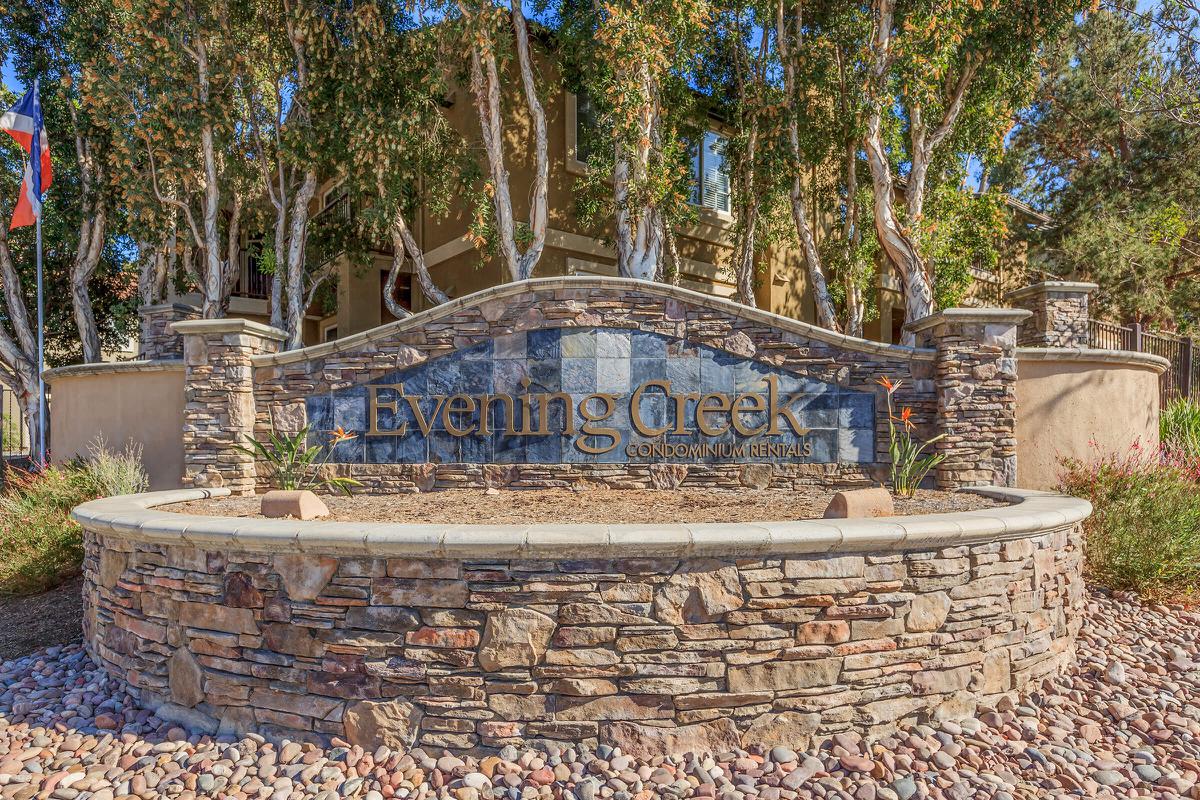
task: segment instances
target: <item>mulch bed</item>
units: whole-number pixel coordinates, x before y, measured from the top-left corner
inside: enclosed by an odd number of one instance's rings
[[[621,523],[688,523],[804,520],[822,517],[834,491],[816,487],[801,490],[733,490],[681,489],[666,491],[627,489],[592,489],[581,491],[565,489],[505,490],[489,494],[483,490],[451,489],[415,494],[323,496],[331,512],[330,520],[343,521],[452,524]],[[957,512],[994,507],[1002,503],[974,494],[921,490],[914,499],[895,499],[896,515]],[[260,500],[256,497],[233,497],[198,501],[167,506],[163,510],[212,516],[258,517]]]
[[[20,597],[14,596],[0,596],[0,662],[24,655],[36,649],[75,642],[81,637],[82,603],[82,576],[76,578],[52,590],[36,595]]]

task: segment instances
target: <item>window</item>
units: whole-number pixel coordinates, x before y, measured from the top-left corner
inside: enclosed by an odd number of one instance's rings
[[[697,205],[725,213],[730,213],[730,179],[725,167],[726,138],[712,131],[707,131],[704,135],[701,146],[693,149],[693,188],[691,201]]]
[[[338,326],[335,324],[329,325],[322,330],[322,342],[328,343],[329,342],[336,341],[338,337]]]
[[[586,163],[594,151],[597,138],[597,120],[594,106],[588,94],[582,90],[576,95],[575,108],[575,157],[577,161]]]

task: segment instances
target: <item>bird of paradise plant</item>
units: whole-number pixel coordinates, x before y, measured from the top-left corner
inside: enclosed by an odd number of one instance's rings
[[[890,478],[893,492],[900,497],[913,497],[927,474],[945,459],[945,454],[925,454],[926,448],[943,438],[946,434],[940,434],[922,443],[917,442],[913,437],[916,426],[912,419],[913,414],[912,407],[903,406],[898,417],[894,412],[894,394],[902,385],[902,381],[892,381],[885,375],[876,381],[886,390],[889,434]]]
[[[294,435],[288,436],[271,433],[266,443],[247,437],[250,446],[235,445],[236,449],[268,465],[275,488],[285,490],[298,490],[320,488],[338,491],[350,496],[352,487],[361,486],[360,482],[348,477],[330,476],[323,469],[332,456],[334,449],[338,444],[355,439],[356,435],[346,431],[340,426],[331,432],[328,445],[307,446],[310,426],[306,426]]]

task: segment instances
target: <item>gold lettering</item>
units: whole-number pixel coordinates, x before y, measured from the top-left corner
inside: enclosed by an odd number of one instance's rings
[[[522,427],[520,433],[523,435],[529,435],[532,427],[531,414],[531,395],[527,392],[532,380],[528,377],[523,377],[520,381],[521,386],[526,390],[526,393],[520,397],[520,401],[522,422]]]
[[[713,393],[704,395],[699,401],[696,410],[696,422],[699,430],[703,435],[714,436],[724,433],[729,429],[728,425],[717,427],[710,424],[706,417],[710,413],[728,413],[731,407],[730,398],[726,395]],[[717,406],[706,405],[710,400],[716,400]]]
[[[673,433],[682,435],[688,433],[686,425],[686,407],[687,401],[693,399],[699,401],[701,395],[697,394],[673,395],[675,402],[675,425]]]
[[[787,397],[783,402],[779,402],[778,385],[778,377],[774,375],[767,375],[770,420],[767,431],[768,435],[779,435],[781,431],[779,425],[779,417],[785,418],[795,433],[800,436],[808,433],[811,429],[802,427],[795,416],[791,404],[804,396],[799,394]]]
[[[667,396],[670,396],[671,385],[670,381],[658,380],[653,380],[642,384],[633,393],[630,401],[631,421],[635,429],[644,436],[652,437],[664,434],[669,430],[670,426],[666,425],[660,428],[648,425],[641,419],[640,400],[644,392],[651,387],[658,387],[663,388]]]
[[[468,395],[458,394],[451,397],[444,405],[442,414],[443,424],[447,432],[452,436],[459,437],[475,432],[476,426],[473,422],[467,428],[460,428],[452,422],[454,415],[463,414],[472,414],[476,409],[476,401]],[[461,408],[455,406],[462,406]]]
[[[731,406],[731,422],[735,431],[744,436],[752,436],[763,432],[769,426],[767,421],[758,426],[749,426],[741,418],[741,413],[761,413],[766,411],[766,403],[762,395],[749,393],[744,393],[736,396]]]
[[[443,404],[447,398],[443,395],[431,396],[434,401],[434,406],[431,414],[427,418],[420,407],[417,397],[405,396],[404,398],[408,403],[416,419],[419,428],[424,436],[428,436],[432,427],[433,422],[437,419]]]
[[[614,413],[616,405],[616,395],[605,393],[600,393],[587,396],[580,404],[579,410],[581,418],[586,422],[580,427],[581,437],[576,441],[576,445],[581,451],[591,454],[600,454],[608,452],[620,445],[621,435],[617,429],[612,428],[594,427],[591,423],[605,421]],[[607,446],[596,446],[589,444],[586,440],[587,436],[609,437],[613,441]],[[593,399],[601,401],[605,409],[598,414],[593,412],[590,407],[590,403]]]
[[[398,399],[403,396],[403,384],[380,384],[368,386],[369,396],[369,429],[366,435],[393,436],[404,436],[407,432],[407,422],[403,423],[397,428],[386,430],[379,429],[379,409],[390,410],[394,415],[398,413]],[[379,397],[379,390],[386,390],[397,392],[397,399],[380,402]]]
[[[499,401],[506,409],[505,435],[517,435],[514,425],[514,403],[512,395],[497,395],[483,394],[479,398],[480,414],[479,431],[480,435],[488,435],[492,432],[490,425],[490,407],[495,401]]]
[[[536,429],[527,431],[528,435],[544,436],[553,433],[549,428],[550,403],[556,400],[561,400],[564,411],[564,425],[561,433],[569,435],[575,433],[575,428],[573,412],[573,399],[568,393],[541,393],[534,396],[537,402],[540,424]]]

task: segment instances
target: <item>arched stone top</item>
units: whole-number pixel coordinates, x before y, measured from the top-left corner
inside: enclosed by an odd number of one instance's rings
[[[252,363],[257,367],[290,365],[314,359],[355,352],[378,342],[401,336],[405,333],[456,316],[468,316],[475,310],[482,319],[501,314],[508,301],[526,294],[553,299],[557,290],[601,291],[610,292],[614,301],[628,300],[631,295],[676,302],[695,312],[717,312],[738,320],[779,330],[803,339],[877,357],[881,356],[902,361],[932,361],[935,355],[933,350],[880,343],[849,336],[783,316],[713,296],[658,282],[598,276],[565,276],[535,279],[504,284],[456,299],[394,322],[331,342],[292,351],[255,356]],[[564,318],[545,319],[544,327],[570,327],[586,323]]]
[[[1169,368],[1170,362],[1164,357],[1148,353],[1128,351],[1085,348],[1039,347],[1022,347],[1017,350],[1018,360],[1067,362],[1108,365],[1149,370],[1161,375]]]
[[[974,511],[862,519],[820,519],[793,521],[749,520],[739,523],[633,524],[535,524],[525,525],[365,523],[200,516],[161,510],[171,504],[229,495],[228,489],[177,490],[99,499],[76,507],[71,516],[88,530],[135,541],[219,549],[230,547],[257,552],[349,554],[420,559],[463,558],[572,558],[586,552],[589,558],[632,557],[737,557],[808,553],[898,552],[923,547],[949,548],[966,545],[1024,538],[1075,524],[1092,513],[1088,501],[1056,493],[983,486],[972,490],[1010,505]]]

